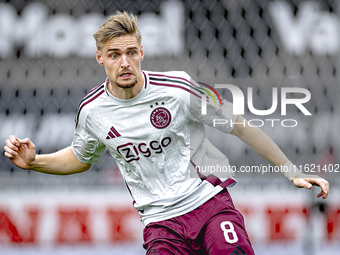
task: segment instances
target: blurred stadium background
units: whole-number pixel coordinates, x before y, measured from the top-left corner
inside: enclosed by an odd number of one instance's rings
[[[234,84],[241,88],[247,99],[247,87],[253,87],[254,108],[263,110],[270,108],[272,103],[272,87],[296,87],[309,89],[312,98],[305,106],[313,115],[306,116],[294,106],[287,107],[287,116],[281,116],[280,107],[270,116],[263,116],[263,119],[279,119],[272,128],[269,124],[262,126],[296,165],[311,164],[333,166],[339,165],[340,151],[340,122],[339,55],[340,43],[339,2],[335,0],[305,1],[301,0],[278,1],[260,0],[187,0],[183,1],[135,0],[98,1],[90,0],[66,0],[34,1],[0,1],[0,139],[3,143],[10,134],[31,138],[40,153],[48,153],[71,145],[77,105],[87,92],[105,79],[104,69],[95,62],[95,45],[92,35],[106,18],[120,9],[138,15],[146,56],[142,64],[142,69],[158,71],[184,70],[197,81],[213,84]],[[116,165],[109,153],[105,153],[101,160],[88,171],[74,176],[51,176],[17,169],[4,156],[0,155],[0,254],[142,254],[142,227]],[[249,233],[257,254],[340,254],[340,231],[339,173],[328,171],[317,173],[329,180],[333,188],[327,202],[315,199],[318,190],[308,191],[295,189],[287,180],[278,174],[272,174],[269,178],[256,174],[238,177],[238,184],[230,190],[236,205],[244,214]],[[231,164],[237,166],[267,164],[262,159],[233,137],[209,131],[210,139],[230,157]],[[285,128],[279,122],[284,119],[295,119],[299,123],[295,128]],[[259,120],[246,107],[246,118]],[[231,101],[231,95],[224,89],[221,94]],[[295,93],[289,98],[299,98]]]

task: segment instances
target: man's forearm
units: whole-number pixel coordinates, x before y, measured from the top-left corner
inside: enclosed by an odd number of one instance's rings
[[[241,140],[251,147],[254,151],[274,165],[279,166],[283,165],[289,161],[289,160],[282,151],[270,137],[260,129],[255,127],[251,127],[247,125],[247,121],[245,121],[246,124],[245,128],[243,125],[237,124],[235,125],[234,130],[230,133],[235,135]],[[243,122],[243,117],[238,116],[237,122],[239,123]]]
[[[258,128],[249,127],[244,134],[244,136],[240,138],[240,139],[248,144],[254,151],[274,165],[276,166],[280,166],[285,164],[285,163],[289,161],[289,160],[282,151],[269,136],[260,129]]]
[[[91,165],[82,163],[78,161],[78,160],[74,155],[70,146],[66,148],[54,153],[48,154],[37,155],[35,159],[30,166],[29,169],[32,170],[44,173],[59,175],[67,175],[81,172],[85,171],[89,169]]]

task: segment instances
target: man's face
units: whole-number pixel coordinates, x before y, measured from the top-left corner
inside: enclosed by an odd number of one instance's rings
[[[112,86],[116,85],[121,88],[131,88],[135,86],[139,80],[139,77],[141,73],[141,66],[140,62],[142,61],[144,54],[143,48],[139,44],[135,35],[128,34],[114,38],[107,42],[99,52],[97,49],[97,60],[99,64],[103,66]]]

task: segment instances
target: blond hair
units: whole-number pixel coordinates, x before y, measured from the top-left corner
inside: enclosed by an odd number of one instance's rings
[[[115,15],[110,16],[99,28],[93,36],[96,42],[97,50],[101,50],[104,44],[113,38],[118,37],[124,35],[131,34],[135,35],[139,44],[141,44],[142,37],[137,25],[137,17],[131,13],[130,15],[126,12],[120,13],[122,12],[117,11]]]

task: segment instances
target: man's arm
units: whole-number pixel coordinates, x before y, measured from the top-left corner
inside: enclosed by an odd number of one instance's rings
[[[89,169],[91,165],[80,162],[74,155],[71,146],[54,153],[41,155],[36,155],[35,149],[35,145],[27,138],[21,140],[17,136],[11,135],[6,141],[5,151],[4,155],[10,159],[15,165],[23,169],[32,170],[45,173],[60,175],[65,175],[77,173],[85,171]]]
[[[274,165],[277,166],[282,166],[290,161],[281,150],[269,136],[260,129],[254,127],[250,127],[242,116],[238,116],[236,120],[237,123],[243,123],[241,124],[236,124],[230,134],[237,136],[241,140],[251,147],[254,151]],[[327,198],[329,191],[329,183],[325,180],[316,175],[311,178],[311,176],[300,173],[295,176],[292,181],[295,186],[299,188],[303,188],[311,189],[313,184],[321,187],[321,191],[318,195],[318,197]],[[245,125],[242,124],[245,123]]]

